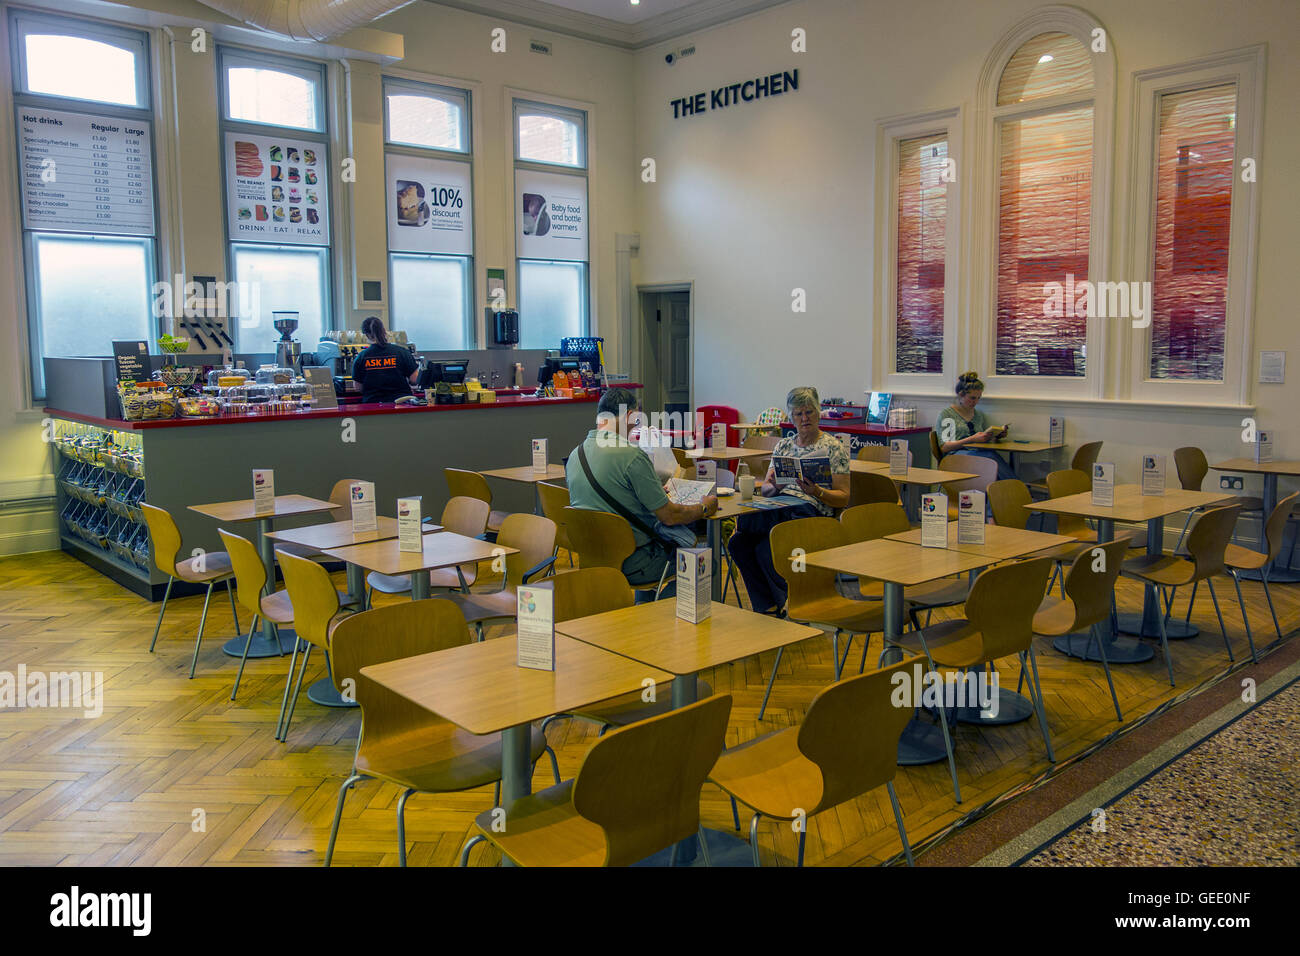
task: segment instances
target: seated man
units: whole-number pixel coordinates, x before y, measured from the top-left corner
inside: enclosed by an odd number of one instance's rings
[[[667,526],[684,525],[717,512],[716,496],[707,496],[701,504],[679,505],[670,501],[646,452],[628,440],[641,413],[637,397],[630,389],[609,388],[598,403],[597,426],[570,455],[565,469],[571,507],[608,512],[628,517],[637,547],[621,568],[625,576],[635,589],[657,587],[666,566],[674,561],[675,545],[654,534],[656,520]],[[664,595],[675,593],[675,576],[670,573]],[[583,452],[593,480],[589,480],[579,452]]]

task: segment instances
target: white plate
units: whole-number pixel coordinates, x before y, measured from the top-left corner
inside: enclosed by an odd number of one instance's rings
[[[734,495],[736,493],[735,489],[725,488],[719,488],[716,490],[718,496],[723,497]]]

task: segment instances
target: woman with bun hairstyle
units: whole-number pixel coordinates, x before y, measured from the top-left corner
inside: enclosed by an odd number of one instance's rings
[[[389,343],[384,323],[376,316],[368,316],[362,323],[361,330],[371,344],[358,357],[354,363],[352,377],[362,387],[362,400],[366,403],[392,402],[412,394],[410,386],[418,372],[418,364],[409,349]]]
[[[955,388],[957,401],[938,414],[934,429],[940,449],[945,455],[952,454],[974,455],[991,459],[998,463],[998,479],[1016,478],[1015,473],[1001,455],[991,449],[971,448],[970,444],[988,442],[1006,435],[1006,427],[990,426],[984,413],[976,407],[982,396],[984,385],[977,372],[967,371],[958,378]]]

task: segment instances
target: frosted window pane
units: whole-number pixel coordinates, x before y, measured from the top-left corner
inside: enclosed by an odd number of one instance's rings
[[[34,236],[36,281],[43,356],[111,356],[113,340],[151,340],[152,280],[149,241],[38,236]]]
[[[422,350],[461,350],[474,347],[466,340],[468,259],[457,257],[435,257],[395,255],[391,257],[392,304],[391,328],[406,331],[409,341]]]
[[[389,142],[449,150],[462,151],[466,150],[462,108],[456,103],[434,97],[402,93],[387,95],[389,131]]]
[[[519,114],[518,119],[518,147],[520,160],[546,162],[581,167],[580,128],[576,122],[549,115]]]
[[[236,120],[303,129],[316,130],[320,128],[320,120],[317,114],[316,84],[308,78],[278,70],[248,67],[232,67],[227,70],[227,95],[229,118]]]
[[[519,276],[520,348],[559,349],[561,338],[583,335],[583,309],[586,265],[581,263],[528,261],[520,261]]]
[[[235,245],[233,249],[236,279],[240,284],[240,300],[255,304],[249,315],[241,315],[234,321],[238,329],[237,346],[242,351],[273,352],[280,337],[272,325],[272,311],[295,311],[299,313],[299,327],[294,337],[301,343],[303,352],[313,352],[325,327],[324,315],[325,259],[323,250],[305,250],[294,248]]]
[[[31,92],[140,107],[137,80],[136,54],[129,49],[84,37],[42,34],[28,34],[25,38],[27,86]]]

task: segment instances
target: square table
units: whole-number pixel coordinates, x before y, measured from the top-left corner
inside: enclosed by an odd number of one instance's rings
[[[1300,474],[1300,461],[1256,462],[1247,458],[1234,458],[1211,466],[1214,470],[1254,473],[1263,475],[1263,523],[1267,523],[1268,518],[1277,507],[1278,495],[1278,475],[1295,476]],[[1242,579],[1256,580],[1266,574],[1268,582],[1293,583],[1300,582],[1300,573],[1284,567],[1275,560],[1259,570],[1245,570],[1238,573]]]
[[[957,481],[977,477],[973,473],[909,466],[905,475],[891,475],[889,462],[864,461],[855,458],[850,461],[850,472],[884,474],[897,483],[902,484],[906,487],[905,508],[910,520],[916,521],[919,517],[921,487],[939,485],[951,481]]]
[[[958,521],[950,521],[947,527],[947,549],[989,557],[999,561],[1029,555],[1035,552],[1065,544],[1078,544],[1077,540],[1069,536],[1039,532],[993,524],[985,524],[985,544],[962,543],[958,541]],[[920,546],[922,537],[920,528],[885,536],[889,539]]]
[[[1093,518],[1098,522],[1098,541],[1108,542],[1114,539],[1114,525],[1116,521],[1147,524],[1147,553],[1154,556],[1163,553],[1163,518],[1177,512],[1226,500],[1232,496],[1224,493],[1168,489],[1161,495],[1143,495],[1138,484],[1116,485],[1112,507],[1093,505],[1091,491],[1068,496],[1029,503],[1024,507],[1035,511]],[[1161,610],[1154,588],[1144,588],[1143,614],[1119,614],[1119,631],[1159,639]],[[1112,634],[1106,656],[1111,664],[1148,661],[1153,655],[1152,649],[1134,640],[1121,640]],[[1199,631],[1195,626],[1171,620],[1166,629],[1168,639],[1193,638]],[[1072,654],[1072,647],[1066,636],[1055,640],[1054,645],[1061,653]],[[1102,661],[1100,651],[1089,653],[1085,647],[1084,660]]]
[[[338,560],[386,575],[410,574],[412,579],[412,596],[416,601],[430,597],[430,582],[428,571],[456,566],[464,592],[469,592],[460,569],[461,565],[518,553],[516,549],[449,531],[425,532],[422,538],[423,548],[421,552],[400,551],[398,538],[378,540],[374,542],[323,549],[323,553]]]
[[[495,469],[479,472],[485,477],[490,477],[508,481],[533,485],[535,501],[534,514],[543,515],[539,494],[536,489],[536,483],[562,481],[566,479],[566,470],[564,466],[548,463],[546,472],[535,471],[531,465]]]
[[[1018,469],[1017,456],[1047,452],[1052,452],[1066,446],[1062,444],[1053,444],[1049,441],[1005,438],[1001,440],[986,442],[970,443],[963,447],[991,450],[1006,453],[1013,471]]]
[[[881,538],[807,554],[805,559],[808,565],[883,582],[883,603],[886,650],[881,655],[881,663],[894,663],[903,658],[902,649],[889,643],[901,638],[904,588],[997,564],[996,558],[946,549],[928,548]],[[917,765],[946,759],[947,749],[943,742],[942,730],[913,719],[900,737],[897,760],[900,765]]]
[[[688,449],[685,453],[686,457],[693,459],[703,459],[724,462],[747,459],[767,457],[773,453],[770,449],[740,448],[727,446],[721,448],[715,447]]]
[[[257,544],[267,575],[267,584],[263,594],[273,593],[275,578],[275,562],[272,542],[268,535],[273,531],[275,519],[327,512],[343,506],[332,502],[294,494],[275,496],[272,510],[257,512],[253,498],[188,506],[190,510],[215,519],[222,524],[228,524],[257,521]],[[247,658],[258,659],[280,656],[286,653],[269,621],[263,619],[261,634],[248,643]],[[230,657],[243,658],[246,637],[237,635],[223,645],[222,651]],[[284,628],[284,636],[292,635],[296,643],[296,633]]]

